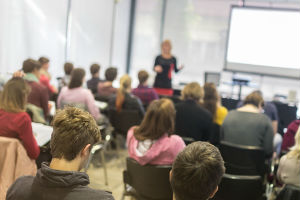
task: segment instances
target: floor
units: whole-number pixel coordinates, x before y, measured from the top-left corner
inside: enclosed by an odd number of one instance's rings
[[[124,188],[123,179],[123,171],[126,167],[125,160],[128,155],[126,149],[122,149],[117,152],[116,150],[110,150],[106,152],[105,153],[106,166],[107,170],[108,178],[108,184],[106,187],[105,183],[103,166],[101,163],[101,157],[99,153],[96,153],[93,158],[91,162],[87,171],[88,176],[89,174],[90,180],[90,187],[96,189],[106,190],[112,192],[113,195],[116,200],[120,200],[122,197],[123,192]],[[131,197],[126,197],[125,200],[130,198]]]

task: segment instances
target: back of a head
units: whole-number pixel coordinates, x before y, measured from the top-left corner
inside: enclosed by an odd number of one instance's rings
[[[173,102],[171,100],[163,98],[163,99],[158,100],[154,100],[149,106],[142,122],[139,127],[135,129],[134,134],[135,138],[138,140],[142,141],[146,139],[150,139],[153,140],[158,139],[163,135],[167,133],[168,135],[172,134],[174,130],[175,118],[175,113],[176,113]]]
[[[141,72],[140,70],[138,74],[139,84],[144,84],[148,79],[149,75],[147,71],[143,70],[141,70]]]
[[[67,107],[62,110],[57,111],[52,123],[53,127],[53,131],[50,144],[52,157],[60,159],[65,159],[69,161],[75,159],[78,154],[87,144],[91,144],[91,146],[100,141],[101,138],[100,131],[94,118],[87,112],[81,109],[73,107]]]
[[[64,65],[64,71],[66,75],[71,75],[72,69],[73,71],[74,65],[72,63],[68,62],[67,61]]]
[[[40,62],[41,66],[43,66],[43,65],[48,63],[51,61],[47,58],[45,57],[41,57],[37,60]]]
[[[125,93],[127,93],[127,90],[131,88],[131,79],[129,75],[126,74],[124,75],[120,78],[120,86],[117,93],[115,105],[116,107],[116,109],[119,113],[122,110],[123,104],[125,100]]]
[[[294,147],[293,145],[290,149],[290,152],[286,155],[297,158],[298,159],[300,159],[300,127],[299,127],[296,133],[294,138],[295,140]]]
[[[105,77],[107,81],[111,81],[111,82],[115,80],[117,76],[117,68],[113,67],[108,67],[110,68],[106,69],[105,73]]]
[[[185,100],[193,100],[198,102],[199,101],[203,98],[203,91],[200,85],[196,82],[192,82],[188,84],[187,84],[182,91],[182,99]]]
[[[244,103],[244,105],[250,104],[257,107],[258,108],[259,106],[263,106],[264,102],[263,97],[260,95],[262,94],[260,94],[255,91],[251,93],[245,98]]]
[[[40,70],[41,66],[40,62],[37,61],[33,59],[29,58],[30,59],[26,59],[23,63],[22,69],[24,72],[25,73],[31,73],[35,71],[36,70]]]
[[[207,200],[213,195],[221,181],[223,175],[225,171],[224,162],[222,157],[218,149],[214,146],[206,142],[194,142],[186,147],[183,151],[178,154],[173,164],[172,171],[171,180],[171,184],[176,200]]]
[[[204,88],[204,95],[203,104],[206,109],[211,112],[214,117],[215,117],[217,109],[218,95],[216,88],[214,83],[205,83]]]
[[[81,86],[82,86],[84,77],[85,77],[85,70],[81,68],[76,68],[72,71],[71,75],[71,79],[69,85],[69,89],[77,88]]]
[[[93,76],[100,71],[100,65],[95,63],[96,64],[92,64],[90,67],[90,72],[92,76]]]
[[[9,112],[24,112],[27,101],[28,94],[30,93],[30,88],[29,86],[24,79],[17,77],[10,79],[4,86],[3,90],[0,95],[0,108]]]

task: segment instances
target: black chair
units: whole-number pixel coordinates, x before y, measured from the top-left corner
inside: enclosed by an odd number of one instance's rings
[[[254,146],[249,146],[233,144],[228,142],[222,141],[220,143],[220,151],[225,162],[226,172],[230,174],[241,175],[259,175],[262,177],[264,176],[266,172],[264,152],[262,148]]]
[[[300,188],[292,185],[286,185],[279,194],[276,199],[277,200],[299,200],[300,198]]]
[[[260,176],[243,176],[227,174],[224,174],[224,175],[219,186],[219,190],[218,191],[213,199],[216,200],[259,200],[263,199],[264,188],[262,184],[262,181]]]
[[[142,118],[139,112],[135,110],[123,110],[120,112],[118,112],[114,109],[109,109],[108,113],[110,122],[114,128],[115,132],[122,135],[126,135],[129,129],[133,126],[141,124]]]
[[[216,146],[219,146],[220,145],[220,141],[221,127],[220,125],[213,123],[212,128],[212,130],[209,141],[210,141],[210,143]]]
[[[140,199],[145,200],[143,199],[152,200],[172,200],[172,191],[171,186],[169,180],[169,174],[172,166],[162,166],[148,165],[142,166],[135,161],[135,160],[131,158],[127,158],[126,162],[127,166],[127,170],[123,171],[123,177],[125,189],[122,199],[126,196],[130,195],[135,197],[140,200]]]

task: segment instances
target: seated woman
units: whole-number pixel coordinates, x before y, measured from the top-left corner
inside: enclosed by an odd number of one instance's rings
[[[290,148],[290,152],[283,156],[280,160],[277,176],[280,182],[284,184],[289,184],[294,185],[300,187],[300,138],[300,128],[299,128],[295,136],[295,144],[294,146]]]
[[[192,138],[196,141],[208,141],[212,130],[212,117],[211,113],[201,106],[200,103],[203,97],[203,90],[197,82],[192,82],[184,87],[182,91],[182,97],[183,101],[177,104],[176,105],[176,120],[175,127],[176,133],[183,137],[187,137]]]
[[[112,96],[109,100],[109,109],[115,109],[119,112],[123,111],[122,110],[122,109],[127,110],[137,110],[142,118],[144,115],[144,109],[140,99],[135,96],[131,94],[131,78],[127,75],[123,75],[120,80],[120,87],[117,92],[117,94]]]
[[[235,110],[229,112],[221,128],[221,140],[229,142],[235,144],[243,145],[256,146],[260,147],[264,149],[265,156],[268,158],[272,156],[273,150],[273,137],[274,135],[272,125],[270,119],[265,115],[261,113],[264,102],[262,96],[254,92],[247,96],[244,102],[244,106]]]
[[[56,88],[52,85],[50,84],[51,76],[49,72],[48,73],[49,65],[50,60],[48,58],[44,57],[40,57],[38,61],[40,62],[41,66],[40,75],[39,79],[41,84],[42,84],[46,87],[48,91],[49,97],[52,97],[53,94],[57,94],[58,92]]]
[[[177,155],[185,146],[184,142],[180,137],[176,135],[172,135],[174,132],[174,123],[176,112],[173,104],[171,100],[165,99],[161,99],[159,100],[155,100],[150,104],[148,108],[145,116],[140,126],[134,127],[129,130],[127,136],[127,143],[129,156],[135,160],[142,165],[150,164],[157,165],[168,165],[172,164],[174,160]]]
[[[66,105],[70,105],[81,108],[91,113],[91,114],[99,124],[102,119],[99,110],[100,109],[96,106],[94,97],[90,90],[82,87],[82,85],[84,82],[85,77],[85,73],[84,69],[80,68],[76,68],[72,71],[71,75],[71,79],[68,87],[63,87],[58,97],[57,103],[58,107],[58,108],[62,109]]]
[[[224,107],[221,105],[220,98],[217,91],[215,86],[214,83],[206,83],[204,86],[204,93],[203,106],[212,114],[213,118],[213,122],[218,125],[221,126],[226,117],[228,113],[228,110]]]
[[[32,159],[37,159],[38,155],[39,157],[40,150],[38,145],[33,134],[30,116],[25,112],[26,105],[28,96],[30,92],[30,88],[24,79],[17,77],[11,79],[6,83],[2,92],[0,96],[0,136],[6,137],[15,138],[19,139],[22,143],[27,152],[28,156]]]

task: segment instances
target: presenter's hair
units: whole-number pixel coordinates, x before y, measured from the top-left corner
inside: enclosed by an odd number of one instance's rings
[[[101,138],[100,131],[96,122],[92,116],[87,112],[81,109],[73,107],[66,107],[62,110],[58,110],[54,118],[52,123],[53,127],[53,132],[51,138],[50,144],[52,157],[55,158],[61,159],[63,158],[69,161],[74,160],[80,152],[86,145],[91,144],[91,146],[100,141]]]
[[[81,68],[76,68],[72,71],[71,75],[71,79],[68,88],[69,86],[69,90],[70,89],[76,88],[82,86],[84,77],[85,77],[85,70]]]
[[[148,108],[144,118],[142,122],[134,131],[134,135],[137,140],[142,141],[148,139],[154,140],[158,139],[165,134],[171,135],[174,132],[175,118],[176,113],[173,102],[171,100],[164,98],[161,99],[152,101]]]
[[[186,147],[183,151],[178,154],[173,164],[171,178],[171,184],[176,200],[187,200],[189,199],[206,200],[212,195],[217,188],[221,181],[223,175],[225,171],[224,162],[222,157],[218,149],[214,146],[206,142],[194,142]]]

